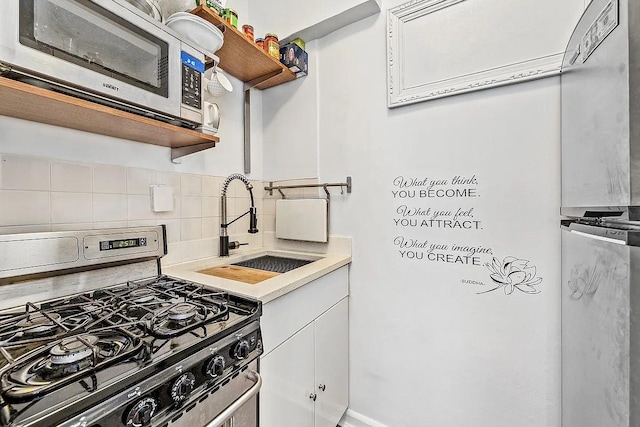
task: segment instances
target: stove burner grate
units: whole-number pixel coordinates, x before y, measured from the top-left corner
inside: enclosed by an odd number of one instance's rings
[[[42,395],[85,376],[92,372],[103,368],[124,359],[141,354],[142,342],[139,338],[120,328],[114,328],[95,332],[90,334],[81,334],[64,338],[46,347],[40,347],[27,353],[15,360],[2,374],[0,378],[7,398],[24,399]]]

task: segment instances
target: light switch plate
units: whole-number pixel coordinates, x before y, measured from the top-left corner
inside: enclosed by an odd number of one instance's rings
[[[154,185],[149,188],[151,188],[152,210],[155,212],[169,212],[174,210],[174,194],[173,187],[165,185]]]

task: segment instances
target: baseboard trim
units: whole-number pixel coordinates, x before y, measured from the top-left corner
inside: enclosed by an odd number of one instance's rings
[[[389,427],[365,416],[361,414],[350,409],[348,409],[345,414],[340,421],[339,424],[340,427]]]

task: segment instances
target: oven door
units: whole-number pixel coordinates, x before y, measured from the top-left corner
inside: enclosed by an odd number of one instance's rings
[[[182,64],[179,40],[161,29],[161,24],[146,18],[119,2],[111,0],[3,0],[3,12],[0,17],[0,60],[17,70],[88,92],[123,101],[170,115],[180,118]]]
[[[262,384],[262,380],[258,372],[258,360],[256,359],[248,365],[247,369],[212,393],[200,398],[195,406],[187,405],[187,409],[180,418],[173,417],[174,421],[170,425],[174,427],[192,427],[196,426],[209,427],[258,427],[258,400],[257,396]]]

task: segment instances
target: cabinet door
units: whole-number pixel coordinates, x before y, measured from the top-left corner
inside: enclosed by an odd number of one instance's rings
[[[318,396],[316,402],[315,427],[335,427],[348,407],[348,298],[344,298],[315,321],[315,328],[316,392]]]
[[[314,402],[309,395],[317,391],[313,389],[314,379],[314,332],[313,323],[299,331],[277,348],[262,358],[260,364],[260,372],[263,378],[263,385],[259,395],[260,403],[260,427],[314,427]]]

